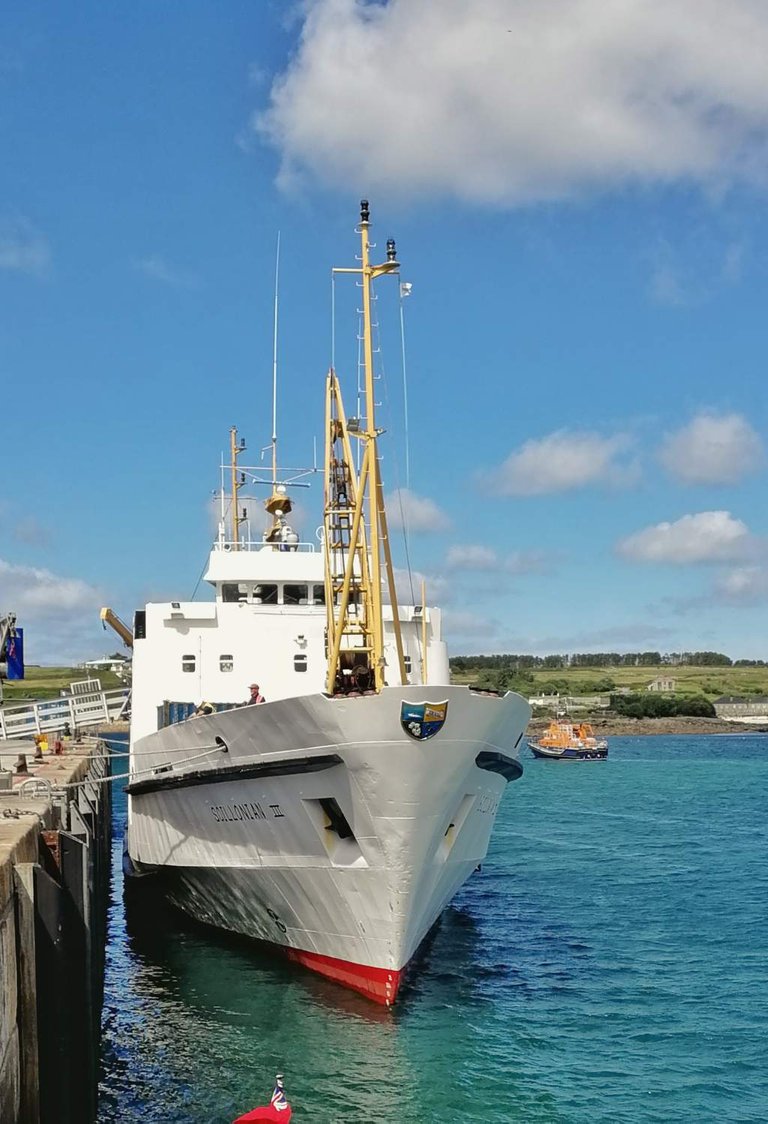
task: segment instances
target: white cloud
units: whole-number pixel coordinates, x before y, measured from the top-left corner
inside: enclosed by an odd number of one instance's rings
[[[153,279],[173,287],[189,288],[198,285],[198,279],[191,272],[171,264],[160,255],[155,254],[135,261],[134,265],[136,269]]]
[[[574,634],[558,641],[561,648],[571,652],[587,649],[605,650],[607,645],[610,650],[631,651],[644,650],[650,645],[656,646],[660,642],[664,642],[674,631],[668,626],[639,621],[633,621],[622,624]]]
[[[724,484],[735,483],[747,474],[758,469],[764,458],[763,446],[759,436],[743,416],[735,413],[721,415],[701,413],[682,429],[666,437],[659,453],[659,459],[669,472],[685,484]]]
[[[500,560],[496,551],[489,547],[479,544],[465,544],[450,547],[446,559],[446,565],[451,569],[481,570],[494,571],[500,569]]]
[[[726,511],[710,511],[685,515],[673,523],[665,522],[644,529],[622,540],[617,547],[617,552],[629,560],[654,563],[685,564],[741,561],[755,550],[755,541],[745,524]]]
[[[714,593],[716,598],[725,602],[738,605],[753,605],[768,601],[768,568],[756,566],[745,566],[735,568],[720,575],[714,585]]]
[[[51,539],[50,532],[33,516],[28,516],[21,519],[13,529],[12,534],[17,541],[30,546],[40,547],[48,545]]]
[[[768,8],[757,0],[610,0],[418,0],[309,0],[297,51],[272,85],[269,107],[254,118],[254,128],[278,149],[281,159],[280,181],[286,186],[303,174],[344,187],[356,181],[370,191],[437,193],[498,204],[517,204],[639,184],[702,184],[718,188],[737,181],[765,184],[768,131],[768,88],[764,64],[768,53]],[[365,144],[361,136],[362,123],[376,144]]]
[[[451,600],[452,591],[448,582],[444,577],[434,574],[428,574],[415,570],[410,571],[404,568],[394,567],[395,584],[399,605],[414,605],[421,604],[422,582],[425,586],[427,604],[440,607]],[[383,578],[385,604],[390,602],[386,580],[386,572]]]
[[[426,497],[421,497],[407,488],[393,490],[385,499],[388,522],[391,529],[405,529],[411,532],[437,532],[447,530],[451,525],[450,520],[434,501]]]
[[[451,570],[485,571],[490,572],[505,572],[511,574],[518,574],[542,572],[546,569],[546,558],[539,552],[518,551],[501,557],[494,549],[482,544],[457,544],[449,548],[446,558],[446,567]]]
[[[68,664],[87,658],[102,647],[99,611],[104,599],[99,590],[81,579],[61,577],[46,569],[13,564],[0,559],[0,584],[3,610],[15,612],[18,626],[25,629],[25,652],[27,662]]]
[[[512,452],[500,466],[485,475],[486,482],[501,495],[537,495],[572,490],[592,484],[607,484],[613,486],[626,486],[636,478],[637,472],[633,464],[618,462],[618,456],[627,449],[630,440],[624,435],[605,437],[593,432],[560,430],[537,440],[529,440],[517,451]]]
[[[49,245],[45,237],[30,224],[25,218],[0,220],[0,269],[12,270],[39,277],[48,276],[51,264],[51,254]]]
[[[675,247],[666,239],[660,239],[650,254],[651,272],[648,294],[655,303],[672,307],[689,307],[698,305],[710,299],[724,287],[738,284],[743,276],[746,247],[745,242],[730,240],[724,243],[713,230],[696,230]]]
[[[499,622],[467,611],[446,609],[443,618],[445,632],[449,639],[460,638],[484,638],[491,639],[499,633]]]

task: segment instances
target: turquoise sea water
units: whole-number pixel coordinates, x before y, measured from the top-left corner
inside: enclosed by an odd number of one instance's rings
[[[150,925],[126,930],[119,863],[125,798],[116,794],[115,873],[106,986],[100,1124],[135,1121],[220,1124],[269,1099],[274,1073],[283,1071],[296,1124],[481,1121],[545,1124],[766,1122],[768,1111],[768,737],[757,736],[612,738],[607,762],[556,763],[525,758],[525,776],[508,787],[486,864],[455,899],[421,958],[421,970],[394,1013],[241,944],[157,914]]]

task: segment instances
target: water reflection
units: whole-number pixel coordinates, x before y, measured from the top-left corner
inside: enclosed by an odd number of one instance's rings
[[[275,1072],[284,1072],[295,1119],[315,1124],[438,1121],[560,1121],[554,1096],[541,1090],[540,1075],[530,1063],[548,1044],[524,1027],[538,995],[554,981],[531,970],[541,956],[543,923],[548,919],[520,886],[512,888],[509,872],[492,866],[470,882],[426,942],[392,1012],[251,943],[198,925],[156,898],[139,896],[124,909],[121,859],[125,796],[116,792],[113,861],[113,899],[110,914],[100,1124],[134,1124],[137,1119],[174,1124],[223,1124],[266,1098]]]

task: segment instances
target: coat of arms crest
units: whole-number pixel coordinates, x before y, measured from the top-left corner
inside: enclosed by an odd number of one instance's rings
[[[406,733],[417,740],[425,740],[437,734],[443,726],[446,720],[448,705],[448,701],[437,703],[409,703],[404,701],[401,705],[401,724]]]

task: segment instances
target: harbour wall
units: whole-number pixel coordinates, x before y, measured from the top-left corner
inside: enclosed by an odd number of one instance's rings
[[[58,754],[52,751],[34,759],[34,741],[0,742],[0,1035],[0,1121],[4,1124],[36,1124],[53,1119],[59,1124],[89,1124],[96,1119],[110,856],[111,784],[102,782],[110,767],[108,751],[103,741],[60,739]],[[27,772],[16,769],[21,754],[26,757]]]

